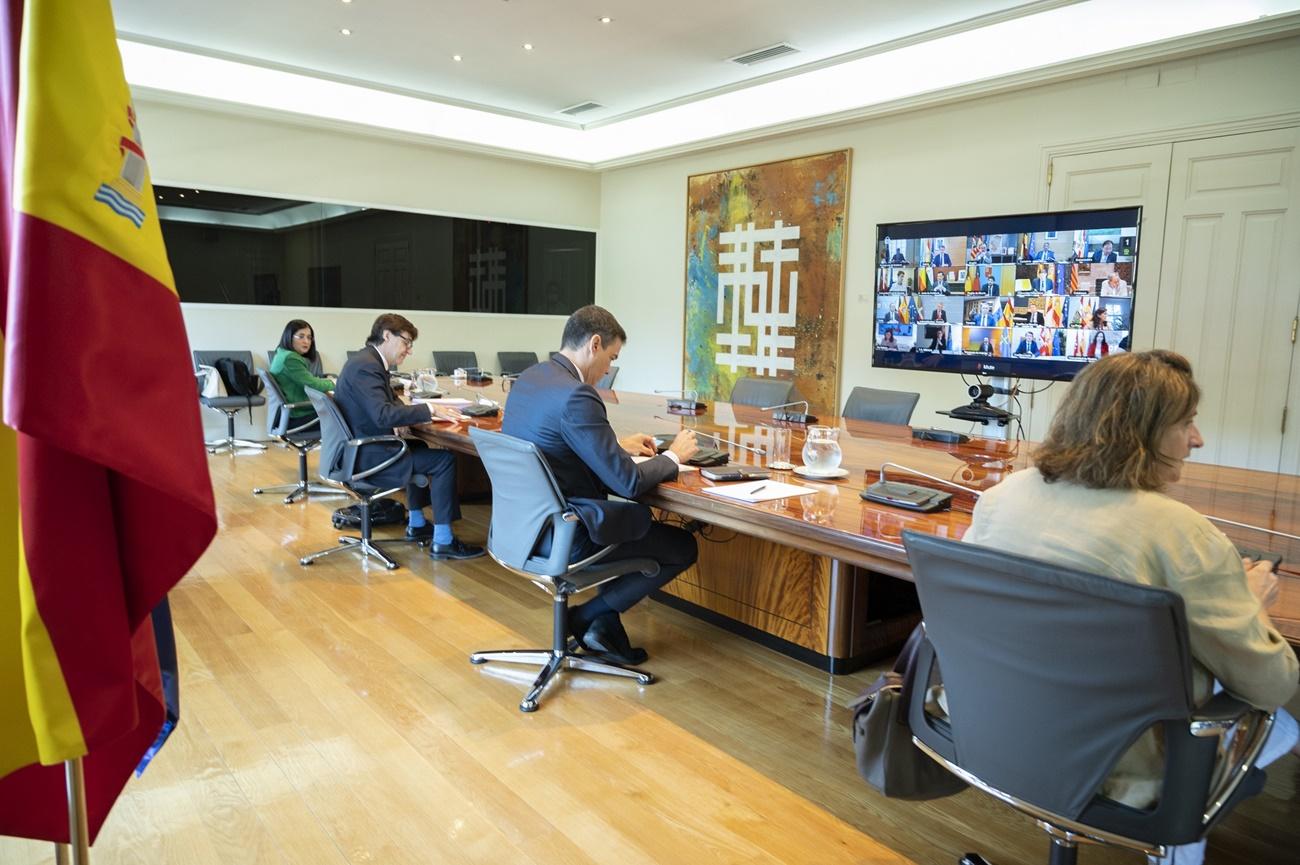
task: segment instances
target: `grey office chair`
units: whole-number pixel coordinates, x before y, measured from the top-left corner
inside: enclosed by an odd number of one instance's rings
[[[962,779],[1035,818],[1051,838],[1051,865],[1074,865],[1078,843],[1101,843],[1164,856],[1163,846],[1195,842],[1240,801],[1259,792],[1265,776],[1254,764],[1274,718],[1222,692],[1200,708],[1192,705],[1192,663],[1182,598],[1170,591],[1128,583],[987,548],[908,531],[903,534],[927,629],[917,669],[942,683],[946,693],[948,718],[938,718],[927,709],[927,688],[914,688],[907,711],[915,744]],[[1141,811],[1097,794],[1117,761],[1140,735],[1153,726],[1163,730],[1167,762],[1158,804]]]
[[[498,369],[501,375],[516,375],[538,363],[536,352],[498,352]]]
[[[361,516],[359,536],[340,536],[336,546],[300,557],[300,565],[310,565],[317,559],[342,551],[359,552],[363,561],[372,556],[381,561],[389,570],[399,566],[372,538],[370,507],[373,500],[399,491],[405,487],[385,489],[366,480],[391,466],[407,456],[408,446],[403,439],[395,435],[354,438],[332,395],[306,387],[306,393],[319,418],[321,434],[320,474],[323,479],[356,499]],[[391,456],[374,467],[362,470],[358,466],[358,457],[363,450],[375,448],[391,452]],[[384,539],[384,543],[424,543],[413,538]],[[428,480],[415,475],[417,482]]]
[[[854,387],[844,407],[843,414],[844,418],[902,425],[909,424],[916,405],[919,399],[919,393],[878,389],[866,387]]]
[[[227,450],[234,454],[237,448],[267,450],[264,443],[236,438],[234,430],[235,417],[240,411],[265,404],[266,399],[262,395],[246,396],[229,396],[222,397],[200,397],[200,404],[225,414],[227,422],[227,436],[223,439],[205,442],[208,452],[212,454]],[[229,358],[242,361],[251,373],[255,372],[252,351],[208,350],[192,352],[196,370],[200,364],[212,366],[218,359]]]
[[[611,366],[609,370],[597,383],[596,387],[600,389],[612,389],[619,370],[617,366]]]
[[[449,374],[457,368],[469,370],[479,368],[476,353],[472,351],[433,351],[432,355],[434,368],[440,373]]]
[[[598,561],[616,548],[615,544],[571,565],[569,559],[578,517],[568,505],[544,457],[533,443],[503,434],[470,427],[469,434],[492,482],[493,499],[487,553],[504,568],[529,580],[553,596],[552,645],[547,649],[477,651],[469,657],[474,665],[494,661],[539,665],[543,668],[518,707],[524,712],[536,711],[543,691],[563,668],[633,678],[643,685],[655,681],[650,673],[568,650],[568,597],[634,571],[653,578],[659,571],[658,563],[649,559],[626,559],[603,565]],[[534,546],[549,528],[552,538],[549,556],[534,555]]]
[[[290,417],[293,409],[310,406],[310,402],[300,403],[287,403],[276,379],[268,370],[259,370],[258,374],[262,379],[267,402],[267,415],[268,435],[298,453],[298,483],[254,488],[253,494],[288,492],[283,503],[291,504],[300,497],[307,499],[313,493],[331,496],[344,495],[345,491],[337,488],[309,482],[307,456],[310,451],[319,447],[321,439],[319,419],[314,416],[304,419]]]
[[[324,377],[323,364],[319,351],[315,360],[308,360],[307,363],[308,368],[312,375],[319,377]],[[274,348],[267,351],[268,367],[273,360],[279,348]],[[350,351],[347,353],[349,357],[359,352],[354,351]]]
[[[763,407],[797,401],[803,399],[798,393],[793,380],[761,377],[745,377],[738,380],[734,386],[729,401],[734,404]]]

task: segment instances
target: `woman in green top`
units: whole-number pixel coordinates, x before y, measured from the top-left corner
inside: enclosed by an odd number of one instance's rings
[[[279,385],[288,403],[308,402],[305,387],[327,392],[334,390],[334,382],[326,378],[319,378],[312,374],[309,365],[317,363],[318,355],[314,340],[314,331],[308,322],[296,319],[288,322],[284,330],[277,350],[270,364],[270,371]],[[314,416],[315,412],[309,405],[291,411],[290,416],[296,419]]]

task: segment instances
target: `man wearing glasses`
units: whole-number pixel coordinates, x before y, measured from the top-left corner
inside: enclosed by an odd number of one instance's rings
[[[333,398],[356,438],[393,434],[394,429],[448,417],[430,404],[406,405],[396,398],[390,383],[389,368],[398,366],[410,353],[419,330],[406,318],[395,313],[384,313],[375,320],[365,347],[346,362],[337,380]],[[462,542],[452,533],[452,523],[461,517],[456,490],[456,462],[451,451],[431,449],[418,440],[408,439],[409,456],[367,480],[380,484],[398,485],[405,482],[409,520],[406,536],[430,540],[430,558],[442,560],[475,558],[485,554],[481,547]],[[358,458],[362,469],[379,464],[392,455],[391,448],[373,446],[361,449]],[[428,476],[428,486],[418,486],[413,480],[421,475]],[[431,507],[432,524],[426,519],[423,508]]]

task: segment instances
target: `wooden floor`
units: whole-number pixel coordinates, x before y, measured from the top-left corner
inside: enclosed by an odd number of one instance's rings
[[[250,487],[290,479],[296,470],[292,454],[276,449],[266,454],[209,458],[222,519],[215,544],[172,594],[182,673],[182,723],[143,778],[131,781],[92,852],[93,862],[199,865],[282,862],[315,865],[422,863],[904,863],[955,863],[964,850],[978,850],[997,865],[1045,863],[1047,843],[1029,821],[974,791],[927,804],[885,800],[855,776],[845,704],[874,677],[874,670],[834,678],[651,601],[625,617],[634,639],[649,649],[657,684],[572,677],[549,690],[538,713],[526,716],[515,708],[531,674],[466,661],[472,649],[542,645],[549,637],[549,597],[485,559],[459,564],[433,563],[408,544],[395,547],[402,569],[363,568],[350,553],[302,569],[297,555],[336,543],[327,516],[338,501],[283,506],[278,496],[252,497]],[[1296,863],[1300,840],[1300,760],[1290,755],[1270,770],[1267,792],[1239,809],[1211,836],[1210,863]],[[0,864],[52,863],[52,845],[0,838]],[[482,541],[487,508],[471,505],[458,533]],[[1088,848],[1083,863],[1141,863],[1141,856]]]

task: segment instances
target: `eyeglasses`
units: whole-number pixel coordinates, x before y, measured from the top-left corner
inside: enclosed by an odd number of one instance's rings
[[[405,345],[408,350],[413,350],[413,340],[409,338],[402,334],[398,333],[399,334],[395,334]]]

